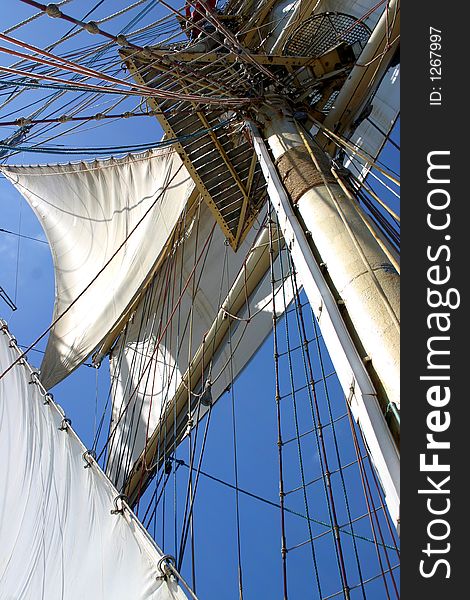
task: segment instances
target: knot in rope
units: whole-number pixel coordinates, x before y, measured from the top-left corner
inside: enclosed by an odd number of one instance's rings
[[[128,44],[127,38],[124,35],[120,34],[115,39],[116,43],[120,45],[121,46],[127,46]]]
[[[58,18],[62,17],[62,13],[59,8],[58,5],[52,3],[47,5],[45,11],[48,16],[54,18]]]
[[[31,125],[32,123],[31,119],[22,117],[23,118],[19,118],[15,121],[15,125],[16,125],[19,127],[26,127]]]
[[[88,21],[84,26],[84,29],[91,34],[98,34],[99,32],[99,28],[96,22],[92,21]]]

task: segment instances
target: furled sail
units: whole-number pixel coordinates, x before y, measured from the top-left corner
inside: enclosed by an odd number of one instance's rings
[[[64,420],[64,415],[46,394],[29,365],[22,361],[13,367],[0,381],[0,449],[3,465],[0,471],[0,563],[1,599],[35,600],[39,598],[77,600],[88,598],[95,600],[183,600],[187,597],[173,578],[163,577],[158,565],[163,555],[133,514],[127,508],[114,512],[117,492],[94,461],[87,467],[85,448]],[[3,322],[0,332],[0,372],[4,372],[20,355]]]
[[[64,315],[52,327],[41,369],[41,380],[48,390],[83,362],[114,326],[132,302],[165,246],[193,188],[193,184],[178,155],[170,148],[121,158],[55,165],[25,166],[1,166],[2,170],[33,208],[45,231],[52,251],[55,273],[56,296],[53,321]]]
[[[186,414],[188,410],[188,388],[191,388],[192,402],[210,385],[212,403],[220,397],[246,365],[272,329],[272,293],[269,254],[269,237],[266,224],[252,229],[236,253],[227,244],[208,207],[202,203],[197,214],[182,235],[175,251],[162,266],[111,356],[111,377],[113,389],[113,412],[107,470],[108,475],[120,488],[155,430],[164,409],[174,405],[178,396],[182,396]],[[275,276],[276,312],[280,315],[292,298],[291,286],[282,284],[290,267],[286,264],[281,271],[278,256],[273,265]],[[191,362],[193,372],[197,353],[201,358],[203,366],[197,376],[197,385],[189,384],[188,371]],[[207,407],[196,402],[197,407],[193,412],[193,424],[206,413]]]

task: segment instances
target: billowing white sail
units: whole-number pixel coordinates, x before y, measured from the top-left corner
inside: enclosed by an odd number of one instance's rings
[[[168,407],[178,393],[189,396],[182,380],[198,349],[204,363],[198,387],[191,391],[200,393],[209,380],[213,402],[219,398],[249,361],[272,329],[272,294],[269,259],[269,237],[266,229],[257,247],[254,242],[258,232],[253,228],[236,253],[225,242],[225,238],[206,205],[202,203],[199,214],[188,228],[190,232],[174,253],[160,269],[153,284],[111,355],[111,377],[113,388],[113,411],[107,473],[119,488],[157,426],[163,407]],[[276,312],[280,315],[292,298],[292,284],[282,285],[282,278],[287,279],[289,265],[284,265],[282,274],[278,258],[274,264],[275,274]],[[220,317],[221,306],[228,306],[226,299],[238,276],[239,285],[237,294],[239,308],[234,319]],[[245,275],[244,263],[253,245],[264,256],[257,261],[261,268]],[[193,415],[193,424],[205,413],[207,407],[201,405]],[[212,332],[221,330],[225,326],[226,330],[214,346]],[[250,278],[248,284],[251,291],[246,293],[245,276]]]
[[[52,387],[78,366],[106,336],[129,306],[166,244],[193,188],[193,184],[178,155],[170,148],[121,158],[59,165],[21,166],[1,166],[2,170],[27,200],[40,220],[49,241],[54,262],[56,295],[53,320],[65,313],[52,328],[41,370],[41,379],[46,388]]]
[[[0,451],[3,465],[0,471],[0,598],[28,600],[110,600],[184,600],[186,596],[174,580],[162,578],[158,563],[163,555],[128,508],[113,514],[117,492],[94,461],[87,469],[84,457],[85,448],[71,428],[64,428],[63,416],[54,402],[44,403],[44,391],[26,363],[17,363],[0,381]],[[0,373],[4,372],[20,354],[10,341],[10,336],[3,327],[0,333]]]

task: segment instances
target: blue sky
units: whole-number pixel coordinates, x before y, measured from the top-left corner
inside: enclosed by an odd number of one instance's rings
[[[7,320],[19,343],[26,346],[49,326],[55,292],[51,257],[43,232],[32,211],[8,182],[0,177],[1,228],[15,234],[0,231],[0,283],[19,308],[13,313],[0,300],[0,315]],[[270,335],[250,365],[237,381],[234,390],[240,487],[275,503],[279,501],[278,491],[276,410],[274,394],[273,339]],[[232,489],[201,476],[195,511],[197,590],[202,599],[237,598],[237,567],[235,533],[235,495]],[[281,598],[279,510],[244,494],[239,494],[242,540],[241,551],[246,598]],[[84,366],[54,390],[55,398],[72,420],[73,426],[88,447],[92,444],[96,423],[106,402],[109,382],[105,363],[100,371]],[[82,128],[79,133],[58,139],[55,143],[80,146],[151,142],[160,139],[161,131],[155,119],[142,118],[107,124],[93,123]],[[231,399],[227,393],[214,408],[202,467],[204,471],[229,483],[234,483]],[[310,543],[288,553],[289,591],[292,598],[310,597],[310,590],[315,588]],[[165,550],[174,554],[174,513],[168,508],[176,502],[172,486],[185,490],[188,471],[182,465],[166,491],[150,530],[155,526],[159,544],[165,536]],[[330,534],[318,539],[316,546],[324,596],[338,591],[338,576],[332,538]],[[336,423],[337,436],[343,443],[343,465],[355,458],[345,412],[343,395],[335,378],[328,379]],[[40,46],[60,37],[70,26],[57,20],[42,18],[14,34]],[[367,519],[362,519],[357,526],[359,549],[363,561],[364,579],[376,576],[378,567]],[[305,434],[300,443],[305,470],[313,479],[319,472],[319,459],[313,434]],[[286,484],[293,490],[300,482],[298,445],[294,442],[285,446]],[[329,521],[322,485],[314,484],[308,487],[307,497],[311,513],[317,521]],[[306,540],[308,536],[305,517],[287,514],[287,544],[290,548]],[[348,486],[358,492],[350,494],[351,511],[358,516],[365,508],[357,473],[353,467],[344,471]],[[19,2],[8,2],[3,17],[3,29],[31,14],[32,9]],[[292,403],[283,404],[283,432],[286,438],[295,434]],[[21,153],[10,161],[17,163],[56,162],[57,157]],[[305,516],[304,498],[301,492],[294,492],[286,498],[287,507]],[[308,431],[309,413],[308,396],[299,394],[299,408],[304,432]],[[382,583],[379,579],[367,584],[368,597],[378,599],[385,597]],[[357,579],[350,536],[343,535],[345,550],[351,561],[351,580]],[[293,373],[298,387],[305,381],[301,360],[298,354],[294,359]],[[386,149],[383,160],[399,171],[398,154],[392,147]],[[93,17],[108,14],[127,2],[104,3]],[[282,388],[286,394],[289,387],[289,371],[285,363],[282,368]],[[83,9],[83,2],[66,5],[68,13],[78,16]],[[35,96],[26,92],[13,106],[26,105]],[[177,492],[178,515],[183,510],[184,492]],[[41,354],[31,351],[29,361],[38,367]],[[183,566],[185,577],[190,580],[189,551]],[[295,315],[289,315],[290,334],[295,338]],[[0,138],[9,136],[16,128],[1,127]],[[124,19],[108,28],[117,33],[126,23]],[[162,8],[156,6],[146,19],[158,18]],[[187,462],[187,450],[183,442],[178,456]],[[326,529],[318,523],[313,526],[315,536]],[[334,457],[333,438],[329,435],[328,448]],[[10,111],[9,107],[0,110],[0,122]],[[338,497],[343,497],[339,480],[335,484]],[[332,371],[330,360],[325,357],[327,374]],[[285,319],[280,326],[280,335],[285,336]],[[351,597],[363,597],[358,588]],[[324,416],[328,421],[327,406],[323,403]],[[45,348],[44,340],[36,348],[40,351]],[[7,59],[0,55],[0,64],[7,64]],[[308,332],[314,337],[311,319]]]

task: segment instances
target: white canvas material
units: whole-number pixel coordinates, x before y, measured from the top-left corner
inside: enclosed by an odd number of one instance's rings
[[[149,294],[142,302],[111,355],[110,363],[113,392],[113,412],[111,428],[115,430],[109,449],[107,474],[119,489],[159,421],[162,408],[170,404],[188,368],[190,360],[201,346],[237,276],[243,274],[244,262],[252,247],[256,247],[257,227],[253,228],[236,253],[226,243],[221,229],[214,225],[214,217],[203,202],[199,214],[188,228],[189,234],[176,252],[171,269],[177,276],[177,285],[167,290],[169,269],[166,263],[162,265]],[[265,268],[256,273],[256,287],[240,309],[217,350],[213,352],[212,343],[204,345],[204,380],[210,379],[212,403],[219,399],[247,364],[272,330],[272,294],[269,261]],[[290,280],[282,287],[280,265],[278,256],[274,263],[275,276],[276,312],[279,316],[293,296]],[[206,413],[208,407],[200,406],[193,416],[193,424]],[[199,250],[202,255],[194,273],[194,289],[191,274]],[[205,251],[201,250],[213,228],[213,232]],[[189,279],[189,284],[181,295],[180,290]],[[267,236],[262,245],[268,252]],[[239,294],[244,294],[242,284]]]
[[[26,199],[35,212],[46,234],[53,257],[56,294],[53,320],[65,313],[51,330],[41,370],[41,380],[47,389],[51,388],[83,362],[114,326],[132,302],[166,244],[194,186],[177,153],[170,148],[121,158],[55,165],[21,166],[1,166],[2,171]]]
[[[127,508],[121,513],[112,514],[118,493],[95,462],[87,469],[84,458],[85,448],[72,429],[61,429],[63,416],[56,405],[44,402],[44,389],[32,382],[29,365],[17,363],[0,381],[0,449],[3,465],[0,471],[0,598],[5,599],[92,600],[185,600],[186,596],[175,581],[162,579],[158,564],[163,555],[133,514]],[[10,338],[6,332],[0,330],[0,372],[4,372],[18,357],[18,352],[10,346]]]

